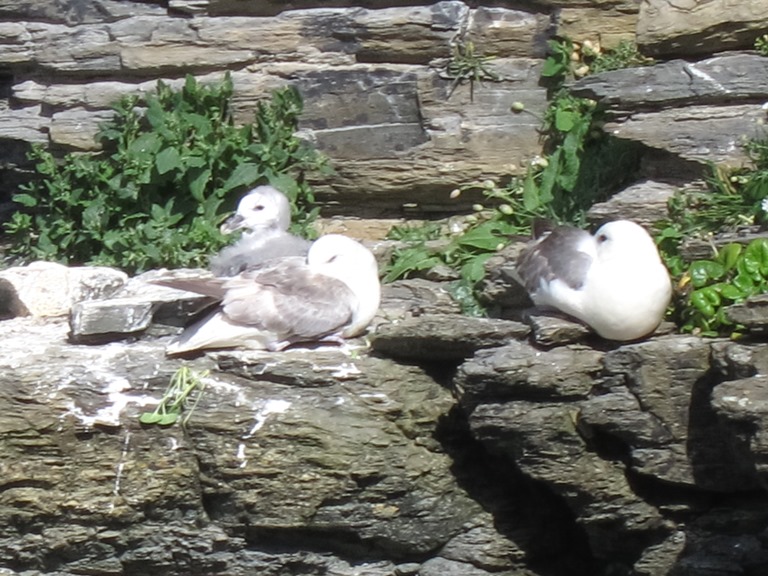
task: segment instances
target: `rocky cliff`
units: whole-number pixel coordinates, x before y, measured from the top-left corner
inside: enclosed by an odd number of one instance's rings
[[[29,166],[23,157],[29,143],[38,142],[63,150],[93,150],[97,125],[108,116],[110,104],[123,94],[151,89],[160,77],[172,83],[190,73],[205,81],[231,71],[235,86],[235,114],[242,122],[251,120],[255,103],[275,87],[289,83],[298,86],[306,102],[301,130],[331,158],[337,174],[317,183],[326,214],[397,217],[463,211],[476,199],[470,195],[449,203],[447,193],[458,185],[485,178],[502,179],[524,173],[530,160],[541,152],[537,117],[546,107],[546,92],[539,79],[548,39],[556,35],[614,46],[622,39],[636,40],[643,50],[663,61],[677,57],[701,57],[726,50],[748,49],[768,23],[762,0],[716,1],[684,8],[664,0],[602,0],[598,2],[559,0],[497,4],[445,0],[437,3],[373,0],[367,2],[180,0],[167,3],[68,0],[64,2],[0,2],[0,158],[4,200]],[[767,92],[759,70],[741,60],[734,69],[727,63],[697,66],[680,61],[629,79],[630,87],[670,82],[657,99],[640,90],[632,96],[622,79],[608,78],[611,101],[619,111],[635,111],[607,129],[647,144],[648,164],[659,163],[658,151],[668,151],[665,157],[705,159],[739,155],[733,140],[758,116]],[[471,41],[479,54],[493,55],[492,67],[499,80],[455,86],[445,69],[455,45]],[[663,163],[657,173],[680,175],[680,167]],[[511,103],[521,101],[532,114],[512,114]],[[591,79],[585,89],[599,94],[599,80]],[[734,93],[727,83],[745,83]],[[725,71],[725,83],[711,65]],[[706,133],[708,140],[691,145]]]
[[[3,310],[0,382],[0,570],[2,574],[167,574],[333,574],[339,576],[444,575],[511,576],[763,574],[768,568],[765,450],[768,349],[762,341],[729,342],[661,332],[646,341],[618,346],[599,339],[580,326],[554,318],[530,316],[526,322],[462,317],[440,283],[409,279],[388,285],[371,336],[343,347],[298,348],[278,353],[225,351],[184,359],[167,359],[163,348],[198,299],[145,283],[153,273],[130,279],[118,270],[39,264],[0,272],[0,286],[16,309]],[[182,365],[200,374],[206,388],[188,423],[163,427],[141,424],[138,416],[156,406],[172,374]]]
[[[739,342],[674,335],[668,326],[647,341],[618,346],[594,338],[580,325],[531,315],[526,321],[463,318],[441,284],[414,279],[388,285],[370,336],[345,348],[298,349],[279,353],[224,351],[184,360],[165,358],[164,343],[200,302],[177,299],[119,271],[37,264],[0,273],[0,575],[240,575],[431,576],[764,575],[768,570],[766,485],[768,348],[759,334]],[[644,145],[644,179],[590,212],[594,220],[632,214],[645,223],[660,218],[671,190],[701,177],[706,162],[742,163],[740,139],[760,132],[768,96],[766,60],[746,51],[768,23],[762,0],[685,4],[657,0],[494,2],[172,0],[161,2],[0,1],[0,199],[5,201],[29,167],[23,155],[33,141],[62,150],[93,150],[95,128],[118,96],[193,74],[202,79],[233,73],[238,118],[249,120],[255,103],[276,86],[293,83],[305,98],[303,133],[330,156],[338,172],[318,185],[327,215],[396,216],[465,210],[472,196],[448,203],[448,190],[477,178],[501,178],[520,173],[540,150],[536,118],[508,111],[516,100],[537,114],[547,105],[539,77],[547,40],[556,34],[610,44],[629,37],[660,61],[653,66],[586,77],[572,88],[606,104],[611,115],[606,131]],[[204,374],[205,392],[187,426],[147,426],[137,419],[155,404],[181,365]],[[499,80],[455,88],[444,72],[453,44],[470,39],[483,53],[494,54]],[[491,260],[483,297],[507,318],[527,303],[508,283],[515,246]],[[767,322],[758,302],[742,311],[763,332]]]

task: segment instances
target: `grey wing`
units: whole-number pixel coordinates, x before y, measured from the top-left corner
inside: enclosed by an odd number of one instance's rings
[[[319,338],[337,332],[352,320],[355,298],[350,289],[341,281],[311,272],[308,268],[299,266],[275,266],[268,269],[244,274],[237,287],[230,290],[222,303],[223,312],[232,322],[255,326],[278,334],[281,340],[295,341]]]
[[[183,290],[215,298],[220,301],[226,295],[225,280],[217,278],[195,278],[189,277],[187,278],[161,278],[150,280],[152,284]]]
[[[571,288],[578,290],[583,286],[588,271],[593,261],[593,257],[588,253],[584,251],[584,246],[594,241],[592,236],[580,229],[568,226],[559,226],[523,250],[517,262],[517,271],[529,293],[535,293],[540,287],[542,281],[549,282],[558,277]]]

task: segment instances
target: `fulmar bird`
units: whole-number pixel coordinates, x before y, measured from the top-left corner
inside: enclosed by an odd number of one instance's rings
[[[221,225],[222,233],[232,233],[242,228],[245,232],[242,237],[232,245],[224,248],[212,258],[209,267],[215,276],[233,276],[251,267],[257,266],[271,259],[293,256],[306,256],[311,242],[287,232],[290,223],[291,213],[289,201],[284,194],[271,186],[260,186],[253,189],[240,200],[236,213]]]
[[[556,308],[584,322],[603,338],[620,341],[634,340],[648,335],[656,329],[662,320],[671,297],[671,281],[652,238],[640,225],[626,219],[605,223],[593,236],[583,230],[569,226],[559,226],[543,234],[523,250],[517,262],[517,272],[535,304]]]
[[[274,260],[230,278],[180,279],[156,280],[158,284],[210,296],[220,300],[219,304],[204,317],[187,328],[167,347],[167,354],[174,355],[201,349],[241,347],[255,349],[280,350],[294,343],[320,341],[338,341],[361,334],[376,314],[380,300],[380,287],[377,263],[372,253],[360,243],[342,235],[328,234],[313,243],[306,258],[292,257]]]

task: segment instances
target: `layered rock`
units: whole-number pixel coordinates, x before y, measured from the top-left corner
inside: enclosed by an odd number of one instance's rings
[[[373,218],[462,213],[481,197],[479,192],[467,192],[458,200],[449,201],[448,194],[455,187],[488,178],[503,180],[525,173],[530,160],[542,152],[537,130],[546,104],[546,91],[540,84],[540,69],[546,53],[546,41],[556,35],[580,41],[592,39],[609,48],[636,36],[645,52],[661,55],[749,48],[765,21],[754,2],[741,2],[735,12],[713,1],[691,10],[659,1],[642,3],[622,0],[591,2],[560,0],[497,6],[449,0],[431,4],[404,1],[326,2],[321,0],[250,2],[223,0],[174,0],[167,9],[155,3],[104,0],[84,6],[77,2],[6,2],[0,5],[0,69],[0,139],[4,144],[2,181],[10,187],[27,177],[23,153],[29,143],[47,144],[58,150],[96,151],[100,148],[94,137],[111,104],[122,95],[152,90],[158,78],[177,85],[189,73],[203,82],[216,81],[229,71],[235,83],[234,113],[238,122],[250,122],[255,104],[276,87],[294,83],[306,100],[301,133],[328,155],[337,172],[332,177],[314,178],[326,214]],[[606,126],[611,133],[696,162],[741,163],[740,138],[754,136],[764,92],[758,63],[725,59],[712,64],[672,62],[654,78],[635,72],[602,76],[611,86],[609,95],[594,96],[632,114]],[[445,72],[457,44],[472,42],[478,55],[496,57],[487,64],[498,80],[458,81]],[[522,102],[531,114],[511,114],[511,103]],[[642,90],[617,90],[625,79]],[[758,87],[746,96],[739,87]]]
[[[382,308],[371,329],[372,350],[362,338],[346,348],[296,348],[281,352],[218,351],[187,359],[168,359],[163,352],[168,339],[202,302],[183,293],[150,286],[154,272],[126,280],[117,292],[104,280],[101,300],[79,291],[68,318],[19,315],[0,322],[4,353],[0,361],[0,467],[3,471],[0,548],[6,572],[139,574],[158,570],[166,574],[275,572],[384,575],[492,574],[591,575],[613,571],[649,575],[717,573],[765,570],[768,553],[759,535],[766,523],[764,454],[766,345],[667,334],[620,346],[606,342],[560,318],[518,314],[523,322],[462,317],[440,283],[416,280],[385,285]],[[137,416],[155,407],[172,374],[183,365],[198,374],[206,388],[186,426],[140,425]],[[126,312],[143,304],[154,322],[137,326]],[[6,285],[18,301],[31,301],[34,285]],[[103,270],[78,270],[78,278],[110,278]]]

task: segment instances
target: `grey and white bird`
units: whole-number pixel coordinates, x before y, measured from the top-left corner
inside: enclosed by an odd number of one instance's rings
[[[241,229],[245,230],[242,237],[232,245],[224,248],[211,259],[209,268],[215,276],[224,277],[233,276],[249,268],[260,265],[271,259],[295,256],[306,256],[311,242],[287,232],[291,219],[291,210],[289,202],[285,195],[272,186],[259,186],[248,193],[240,200],[235,214],[222,224],[221,229],[222,233],[232,233]]]
[[[586,231],[570,226],[558,226],[544,233],[525,248],[518,259],[517,273],[535,304],[555,308],[584,322],[603,338],[620,341],[634,340],[648,335],[655,330],[662,321],[672,293],[671,281],[653,240],[644,228],[629,220],[618,220],[603,224],[593,236]]]
[[[291,257],[274,260],[230,278],[176,279],[159,279],[154,283],[210,296],[221,302],[204,317],[187,328],[167,347],[167,354],[174,355],[202,349],[240,347],[252,349],[280,350],[294,343],[330,340],[337,341],[362,334],[377,312],[380,301],[380,286],[377,263],[372,253],[360,243],[345,236],[329,234],[312,243],[307,258]]]

